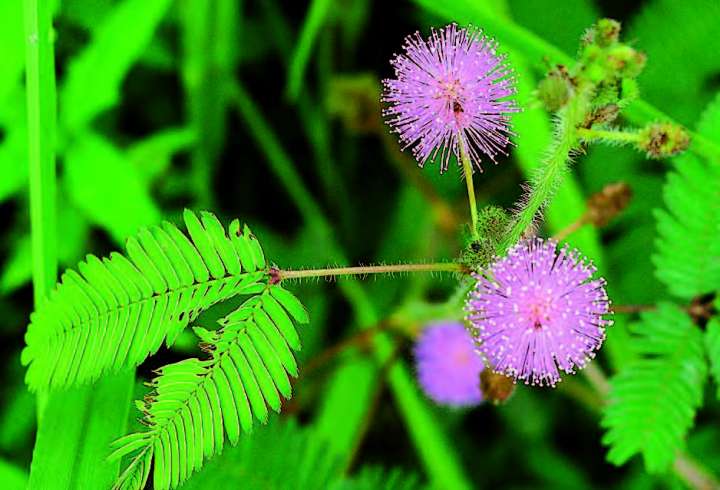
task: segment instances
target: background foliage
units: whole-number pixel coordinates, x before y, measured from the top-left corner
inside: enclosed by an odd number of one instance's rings
[[[537,164],[551,137],[551,120],[532,94],[548,66],[543,57],[574,56],[581,33],[602,15],[623,21],[625,39],[648,54],[647,68],[639,80],[642,99],[720,146],[720,62],[717,32],[720,4],[711,0],[621,2],[581,0],[467,0],[375,2],[368,0],[244,0],[66,0],[54,2],[58,119],[58,257],[62,267],[73,267],[89,253],[106,256],[142,227],[159,224],[162,218],[181,224],[183,208],[212,209],[224,225],[237,217],[249,223],[271,261],[288,268],[342,264],[455,258],[463,245],[459,225],[467,220],[464,185],[454,168],[441,178],[434,167],[419,171],[379,123],[379,79],[392,75],[388,61],[408,33],[453,21],[477,24],[499,40],[517,70],[523,112],[514,118],[518,147],[499,166],[489,166],[477,180],[480,204],[510,205],[520,196],[520,184]],[[719,386],[705,381],[720,378],[720,322],[698,322],[682,310],[695,298],[711,299],[720,288],[720,158],[689,152],[670,161],[649,161],[630,148],[594,146],[575,161],[574,171],[546,213],[545,234],[556,232],[583,215],[585,198],[610,182],[625,181],[635,193],[629,208],[606,229],[583,228],[569,239],[600,266],[615,304],[661,305],[641,315],[619,315],[599,363],[611,375],[609,405],[599,418],[600,401],[582,377],[567,378],[557,390],[519,388],[508,404],[453,412],[433,405],[415,387],[408,339],[428,320],[459,315],[444,304],[457,285],[451,277],[403,276],[365,281],[316,282],[287,285],[309,310],[312,321],[301,329],[300,374],[282,412],[226,448],[182,487],[411,489],[434,483],[438,488],[683,488],[686,484],[672,470],[678,449],[720,475]],[[142,398],[157,367],[201,354],[190,328],[131,373],[115,374],[89,390],[66,393],[49,401],[47,430],[36,431],[36,397],[27,391],[20,357],[32,302],[27,180],[28,134],[24,88],[25,53],[22,0],[0,1],[0,308],[3,360],[0,414],[0,481],[11,488],[104,488],[114,482],[119,466],[105,461],[111,440],[141,428],[132,400]],[[211,325],[231,311],[228,306],[203,313],[202,325]],[[517,37],[517,27],[532,35]]]

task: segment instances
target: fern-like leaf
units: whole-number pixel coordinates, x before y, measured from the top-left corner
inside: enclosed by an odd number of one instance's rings
[[[33,313],[26,335],[26,346],[22,355],[23,364],[29,365],[26,380],[32,390],[59,388],[94,380],[105,373],[140,364],[147,356],[156,352],[164,341],[171,346],[179,333],[204,310],[216,303],[240,294],[257,294],[263,291],[267,277],[265,259],[260,245],[247,227],[242,230],[237,219],[230,224],[229,237],[215,216],[206,212],[197,214],[186,210],[184,218],[190,238],[169,222],[142,230],[127,242],[127,257],[116,252],[102,260],[90,254],[78,267],[78,272],[68,269],[48,300]]]
[[[654,258],[658,278],[665,283],[672,293],[683,298],[690,298],[707,293],[720,290],[720,204],[720,161],[706,162],[691,154],[683,154],[675,159],[675,170],[669,174],[664,190],[664,198],[667,210],[656,210],[658,237],[656,244],[657,253]],[[720,127],[720,94],[705,112],[698,127],[698,132],[719,141]]]
[[[609,402],[604,411],[602,425],[608,430],[603,439],[603,443],[610,446],[607,460],[618,465],[623,464],[636,453],[642,453],[648,473],[665,471],[674,459],[676,451],[682,446],[684,437],[693,423],[695,411],[702,403],[703,388],[707,374],[702,333],[685,313],[672,304],[659,304],[657,311],[643,313],[641,322],[631,327],[631,331],[636,335],[632,345],[639,355],[637,359],[612,378]]]
[[[249,299],[220,321],[221,328],[215,332],[199,328],[195,329],[209,355],[207,360],[193,358],[162,367],[152,384],[154,389],[139,406],[144,413],[148,431],[129,435],[117,441],[113,459],[135,452],[130,464],[117,482],[116,489],[141,489],[148,477],[146,461],[153,460],[153,481],[155,490],[175,488],[201,467],[204,460],[221,451],[226,437],[233,445],[237,443],[241,434],[251,432],[254,418],[266,423],[270,409],[279,413],[283,398],[289,399],[291,395],[290,376],[297,376],[297,367],[292,351],[300,348],[299,338],[292,320],[303,323],[309,321],[304,308],[292,294],[277,285],[268,285],[262,293]]]

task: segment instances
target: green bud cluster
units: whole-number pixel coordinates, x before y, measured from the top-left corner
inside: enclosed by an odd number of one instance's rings
[[[636,79],[646,64],[646,56],[627,44],[620,42],[619,38],[621,27],[619,22],[609,19],[601,19],[583,35],[577,64],[569,68],[563,65],[558,65],[551,68],[545,78],[539,83],[537,93],[538,97],[549,111],[554,112],[563,107],[579,85],[590,85],[594,87],[591,116],[588,126],[596,122],[603,124],[613,121],[620,110],[638,96]]]
[[[494,258],[497,254],[499,245],[506,234],[511,223],[511,219],[508,213],[502,208],[495,206],[487,206],[478,212],[478,219],[477,230],[479,238],[476,240],[470,240],[461,256],[460,262],[471,270],[477,270],[488,265]]]

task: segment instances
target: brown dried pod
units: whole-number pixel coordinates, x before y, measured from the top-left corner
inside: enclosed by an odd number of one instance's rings
[[[591,195],[587,202],[586,221],[597,227],[605,226],[627,207],[632,197],[632,190],[626,183],[622,182],[607,184],[601,191]]]
[[[502,374],[496,373],[491,370],[486,368],[480,373],[480,380],[481,390],[485,399],[496,405],[506,402],[514,392],[516,385],[512,378]]]

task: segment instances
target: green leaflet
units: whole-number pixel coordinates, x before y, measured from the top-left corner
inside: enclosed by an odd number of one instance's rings
[[[304,21],[301,33],[296,45],[289,64],[288,82],[286,91],[291,100],[297,99],[302,88],[304,72],[308,63],[314,42],[315,42],[319,32],[324,23],[332,5],[332,0],[312,0]]]
[[[302,489],[313,490],[326,490],[333,479],[337,478],[340,470],[337,456],[329,450],[325,440],[310,429],[300,427],[293,419],[285,420],[274,417],[267,426],[260,428],[250,435],[241,438],[237,446],[226,448],[221,456],[210,462],[197,474],[191,478],[182,486],[182,490],[194,490],[220,488],[242,488],[248,490],[262,490],[270,488],[280,490]]]
[[[641,316],[641,322],[632,326],[630,331],[637,336],[633,340],[633,347],[639,353],[639,358],[631,362],[612,378],[608,404],[603,411],[602,426],[608,429],[602,442],[611,447],[606,458],[615,465],[623,464],[635,454],[642,453],[648,473],[656,473],[666,471],[675,458],[677,450],[681,449],[686,434],[693,424],[695,412],[702,403],[703,389],[707,374],[702,333],[685,313],[676,306],[668,303],[660,303],[656,311],[645,313]]]
[[[191,186],[199,205],[208,206],[212,198],[211,187],[213,170],[223,145],[226,132],[226,113],[229,100],[227,88],[237,67],[238,51],[244,52],[247,46],[257,44],[257,38],[247,43],[240,43],[239,32],[244,30],[243,20],[240,15],[243,2],[235,0],[187,0],[177,4],[181,31],[182,55],[181,72],[190,127],[197,136],[197,141],[192,150]]]
[[[658,237],[654,259],[658,278],[665,283],[672,293],[685,299],[720,290],[720,194],[720,161],[704,161],[692,154],[684,154],[674,159],[675,170],[668,175],[664,191],[664,199],[667,210],[656,210]],[[720,129],[720,94],[705,111],[698,125],[698,133],[717,140]]]
[[[98,114],[114,105],[119,99],[121,85],[126,75],[150,42],[155,31],[171,4],[171,0],[125,0],[120,3],[104,18],[102,23],[93,33],[93,38],[87,49],[74,59],[70,66],[68,75],[60,94],[60,99],[63,109],[60,113],[61,120],[66,129],[74,132],[88,126]]]
[[[127,241],[128,258],[116,252],[101,260],[91,255],[78,266],[79,273],[70,269],[63,274],[61,282],[51,294],[51,298],[34,312],[26,336],[26,346],[22,355],[23,364],[29,365],[26,379],[31,389],[59,388],[95,380],[104,373],[139,365],[145,358],[158,350],[164,341],[170,345],[182,329],[213,304],[239,294],[259,294],[264,288],[265,271],[248,272],[240,268],[235,248],[220,225],[204,214],[204,224],[190,211],[185,211],[185,223],[191,231],[192,241],[170,223],[145,229]],[[248,231],[235,238],[243,243],[254,239]],[[230,268],[219,259],[221,252],[228,262],[233,258],[237,263]]]
[[[379,467],[363,467],[355,477],[344,477],[339,456],[326,439],[311,427],[302,427],[293,419],[280,419],[275,417],[264,427],[241,439],[237,446],[226,448],[221,456],[210,462],[197,474],[192,477],[182,486],[182,490],[193,490],[223,488],[241,488],[245,490],[297,490],[416,490],[422,487],[415,476],[396,469],[386,471]]]
[[[289,376],[295,376],[294,359],[288,364],[287,356],[292,346],[292,340],[275,329],[283,320],[279,311],[266,309],[267,303],[255,295],[220,321],[221,328],[214,333],[201,329],[195,330],[202,335],[209,358],[205,360],[193,358],[162,367],[152,383],[153,391],[138,405],[144,414],[147,431],[130,434],[117,440],[114,444],[113,460],[132,454],[132,459],[116,483],[115,489],[141,489],[149,476],[146,472],[152,461],[154,488],[158,490],[176,488],[202,467],[203,461],[220,452],[225,434],[233,446],[241,440],[240,434],[252,432],[253,418],[267,424],[269,408],[280,412],[282,398],[289,399],[292,391]],[[276,289],[281,290],[280,286],[268,284],[266,294]],[[256,318],[264,318],[265,328],[257,322]],[[288,291],[282,290],[281,296],[291,295]]]
[[[121,242],[128,236],[136,233],[140,227],[160,222],[160,212],[150,193],[149,186],[138,170],[123,153],[119,148],[101,136],[89,132],[84,134],[66,151],[64,183],[69,199],[94,223],[106,229],[117,242]]]

